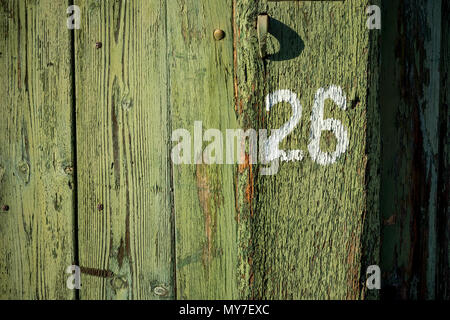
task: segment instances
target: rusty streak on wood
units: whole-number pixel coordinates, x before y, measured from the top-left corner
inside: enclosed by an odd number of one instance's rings
[[[232,6],[231,1],[205,1],[188,0],[184,1],[167,1],[168,68],[169,78],[167,90],[171,116],[170,120],[173,130],[184,128],[194,135],[194,121],[202,121],[204,131],[214,128],[223,131],[237,127],[234,111],[233,74],[233,45]],[[233,182],[233,166],[216,164],[210,165],[202,163],[205,159],[202,148],[199,154],[195,149],[192,160],[201,162],[200,164],[178,165],[173,167],[176,255],[177,275],[176,273],[177,299],[231,299],[238,298],[236,270],[237,260],[237,226],[235,218],[235,198]],[[213,35],[216,29],[224,30],[225,37],[218,42]]]

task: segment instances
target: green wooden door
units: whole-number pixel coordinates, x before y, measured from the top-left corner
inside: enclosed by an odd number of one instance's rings
[[[448,89],[448,36],[444,17],[449,8],[443,1],[348,1],[158,0],[100,1],[0,0],[0,95],[0,207],[0,299],[377,299],[381,292],[366,289],[366,269],[373,264],[381,267],[383,279],[382,297],[419,298],[448,298]],[[239,128],[250,137],[256,133],[256,144],[243,144],[245,151],[230,164],[228,153],[235,142],[226,139]],[[367,6],[383,4],[382,31],[367,28]],[[78,291],[67,289],[67,266],[80,266],[82,288]],[[69,30],[66,25],[68,5],[80,7],[80,29]],[[257,25],[258,15],[269,15],[266,55],[261,58],[263,25]],[[188,164],[177,164],[172,155],[183,144]],[[281,159],[273,174],[267,174],[269,166],[259,155]]]

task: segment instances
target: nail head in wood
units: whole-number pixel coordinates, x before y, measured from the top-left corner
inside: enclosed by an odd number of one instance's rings
[[[225,33],[224,31],[220,29],[216,29],[214,32],[214,36],[215,40],[219,41],[223,39],[225,37]]]

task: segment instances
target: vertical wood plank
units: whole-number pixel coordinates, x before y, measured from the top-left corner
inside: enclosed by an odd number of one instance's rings
[[[172,130],[187,129],[194,138],[194,121],[202,121],[204,130],[219,129],[224,136],[227,129],[237,128],[234,112],[233,79],[233,34],[231,22],[232,8],[230,1],[202,1],[186,0],[184,1],[167,1],[168,43],[169,101],[171,109]],[[173,166],[174,192],[174,202],[176,230],[177,298],[184,299],[230,299],[237,298],[236,281],[237,253],[237,229],[235,209],[235,191],[232,165],[208,165],[204,164],[178,165]],[[225,31],[225,38],[219,41],[214,40],[213,33],[216,28]],[[201,159],[202,154],[192,153],[191,163]]]
[[[366,297],[365,280],[366,266],[378,263],[378,194],[379,118],[377,107],[378,60],[376,47],[378,31],[369,31],[366,27],[368,1],[325,2],[270,2],[268,7],[254,5],[254,1],[235,0],[235,30],[237,54],[237,110],[240,122],[244,127],[278,129],[292,116],[291,106],[279,103],[269,113],[265,111],[264,96],[279,89],[288,89],[296,93],[303,107],[301,122],[296,128],[280,145],[280,149],[299,149],[304,151],[306,157],[300,162],[281,163],[279,172],[271,177],[258,175],[261,168],[247,169],[237,175],[243,183],[239,185],[240,245],[241,276],[240,291],[246,297],[268,299],[356,299]],[[349,148],[334,165],[323,166],[315,163],[308,154],[312,108],[316,91],[331,85],[340,86],[346,94],[347,108],[344,112],[331,102],[325,103],[325,118],[335,118],[342,122],[349,134]],[[264,62],[257,56],[258,44],[254,22],[260,12],[268,12],[270,19],[269,56]],[[333,152],[337,146],[333,135],[324,132],[320,144],[322,151]]]
[[[0,299],[74,299],[74,292],[66,288],[66,268],[74,263],[74,218],[73,195],[74,189],[72,173],[73,164],[72,151],[72,118],[71,53],[70,31],[66,26],[66,2],[46,0],[33,1],[19,0],[0,1],[0,67],[2,71],[0,78],[0,113],[2,117],[0,128],[0,215]]]
[[[167,90],[166,30],[165,1],[107,1],[81,0],[75,2],[80,6],[82,14],[82,30],[76,33],[77,153],[78,166],[79,250],[83,287],[80,293],[81,299],[167,299],[174,298],[171,201],[170,175],[168,161],[169,149]]]
[[[385,19],[382,40],[382,57],[383,65],[381,86],[382,142],[383,153],[382,158],[381,187],[382,243],[383,297],[387,299],[434,299],[436,295],[438,223],[438,197],[440,80],[441,24],[441,1],[411,0],[413,1],[386,1],[384,9]]]
[[[438,216],[437,220],[438,234],[438,253],[437,294],[436,299],[446,300],[450,300],[450,114],[449,110],[450,100],[450,90],[448,89],[450,85],[450,35],[448,31],[450,28],[450,20],[447,18],[450,14],[450,1],[442,1],[441,54],[441,67],[440,71],[441,81],[441,85],[440,89],[441,99],[439,119],[440,123],[439,127],[440,129],[439,137],[440,141],[439,150],[439,154],[438,203]]]

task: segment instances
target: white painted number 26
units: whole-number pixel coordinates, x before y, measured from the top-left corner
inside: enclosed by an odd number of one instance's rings
[[[345,153],[349,145],[348,132],[340,121],[332,118],[328,119],[324,119],[324,108],[326,99],[330,99],[341,109],[345,111],[347,106],[346,97],[341,88],[337,86],[330,86],[328,89],[320,88],[316,93],[312,110],[310,140],[308,146],[308,150],[312,160],[321,165],[328,165],[333,164],[338,160],[341,155]],[[284,161],[296,161],[301,160],[303,156],[301,150],[293,150],[287,151],[279,150],[279,144],[289,133],[293,131],[300,121],[302,113],[302,107],[296,94],[289,90],[279,90],[266,96],[266,110],[268,111],[277,104],[283,102],[289,103],[292,108],[293,114],[290,120],[279,129],[273,131],[274,133],[268,139],[265,146],[265,157],[267,161],[272,161],[280,158]],[[336,149],[333,153],[322,152],[320,149],[320,140],[323,131],[331,131],[336,136],[337,142]]]

